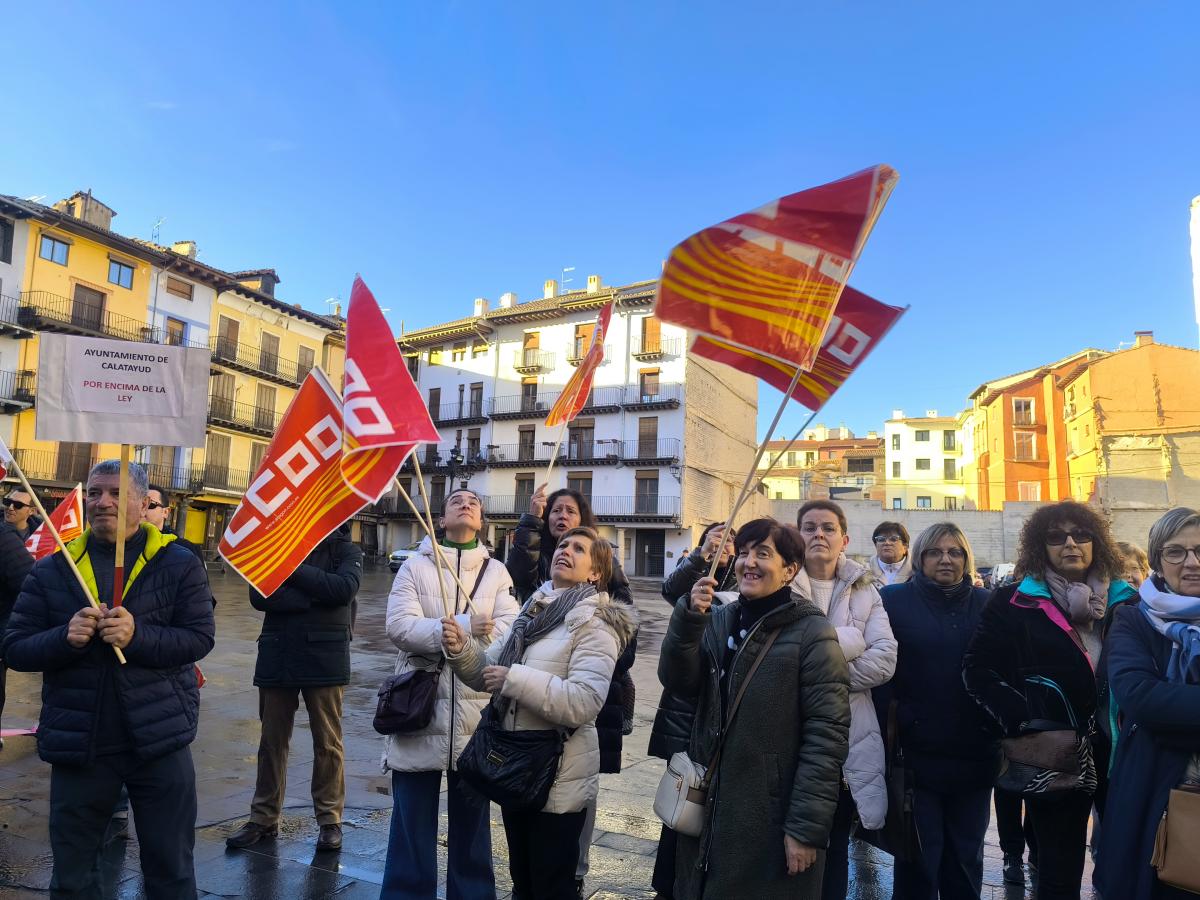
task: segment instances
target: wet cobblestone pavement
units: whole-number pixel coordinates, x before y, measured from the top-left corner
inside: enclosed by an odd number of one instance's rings
[[[382,630],[391,573],[382,568],[367,570],[359,596],[357,632],[352,647],[353,680],[346,693],[344,727],[347,791],[342,851],[316,852],[317,831],[308,790],[313,755],[302,703],[292,742],[284,816],[278,837],[242,851],[227,851],[223,840],[246,820],[253,791],[258,738],[257,693],[251,682],[261,616],[248,605],[244,584],[235,575],[211,575],[217,599],[217,647],[201,665],[209,682],[202,690],[201,730],[193,747],[199,798],[195,862],[201,898],[246,898],[252,900],[378,897],[390,819],[390,779],[380,771],[381,740],[371,727],[377,685],[391,670],[395,653]],[[625,741],[623,773],[603,776],[586,895],[601,900],[654,897],[649,885],[660,824],[651,807],[663,763],[644,755],[658,698],[657,656],[669,610],[655,591],[639,593],[642,627],[634,679],[638,689],[635,731]],[[8,737],[0,754],[0,897],[17,900],[47,896],[51,865],[47,831],[49,768],[36,757],[33,736]],[[106,897],[136,898],[142,895],[135,828],[127,840],[106,844],[103,861]],[[864,845],[853,845],[849,898],[872,900],[891,897],[891,859]],[[5,730],[33,727],[39,710],[40,676],[9,672]],[[990,900],[1020,900],[1026,891],[1001,884],[1001,857],[993,827],[986,848],[984,897]],[[506,848],[498,810],[493,806],[493,844],[500,897],[509,897]],[[443,800],[441,863],[444,878],[445,821]]]

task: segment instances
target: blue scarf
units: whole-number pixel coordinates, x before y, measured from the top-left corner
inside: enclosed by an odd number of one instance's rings
[[[1177,683],[1200,684],[1200,597],[1191,597],[1172,593],[1159,576],[1155,575],[1143,582],[1139,591],[1142,601],[1140,608],[1153,627],[1172,642],[1173,646],[1166,673],[1168,680]]]

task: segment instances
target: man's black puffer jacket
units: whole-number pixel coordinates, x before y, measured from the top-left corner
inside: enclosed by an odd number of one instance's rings
[[[105,678],[115,678],[126,729],[138,759],[153,760],[190,744],[196,735],[200,701],[194,664],[210,652],[215,643],[214,603],[204,568],[193,554],[171,543],[162,543],[156,529],[147,541],[145,565],[129,586],[123,603],[135,619],[135,632],[125,651],[127,665],[118,665],[113,648],[96,637],[80,650],[66,642],[68,621],[89,602],[59,551],[37,562],[25,581],[3,638],[3,655],[10,669],[43,672],[42,709],[37,732],[38,755],[50,764],[86,765],[92,760],[97,706]],[[75,559],[82,555],[90,532],[68,545]]]
[[[350,681],[351,604],[359,587],[362,571],[362,549],[349,540],[347,526],[338,529],[322,541],[277,591],[267,598],[250,587],[250,599],[254,608],[266,612],[260,637],[253,684],[260,687],[317,687],[345,685]]]

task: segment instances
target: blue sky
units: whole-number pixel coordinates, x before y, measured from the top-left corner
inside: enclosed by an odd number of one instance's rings
[[[902,176],[852,280],[860,290],[912,310],[820,416],[862,432],[880,427],[892,409],[957,411],[979,383],[1093,346],[1114,349],[1137,329],[1153,329],[1158,340],[1196,347],[1187,235],[1188,202],[1200,189],[1200,7],[1193,3],[886,3],[399,4],[194,4],[179,12],[161,4],[69,5],[13,7],[4,13],[7,88],[0,97],[0,193],[56,199],[84,187],[118,210],[117,231],[146,238],[162,216],[161,240],[195,239],[203,260],[227,269],[273,266],[282,276],[281,297],[319,311],[362,271],[398,331],[469,314],[474,296],[540,296],[542,281],[573,265],[577,287],[592,272],[615,284],[655,277],[672,245],[698,229],[787,193],[884,161]],[[767,423],[780,395],[762,390],[759,428]],[[807,413],[793,404],[780,431],[788,436]]]

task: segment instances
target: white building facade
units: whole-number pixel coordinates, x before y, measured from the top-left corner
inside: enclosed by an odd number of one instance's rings
[[[20,354],[21,340],[33,334],[22,322],[20,299],[28,245],[28,222],[24,219],[0,216],[0,436],[10,447],[13,442],[13,423],[15,414],[30,407],[33,401],[34,373],[20,371]]]
[[[755,444],[757,383],[749,376],[690,355],[688,332],[652,317],[654,282],[609,289],[591,275],[587,290],[559,295],[556,282],[547,281],[543,298],[525,303],[506,293],[493,310],[488,300],[476,300],[473,316],[400,336],[399,343],[442,436],[440,444],[422,447],[418,456],[431,506],[437,512],[446,493],[464,484],[484,497],[489,521],[488,538],[499,556],[506,551],[508,537],[537,487],[547,481],[547,466],[555,460],[547,492],[569,486],[588,497],[603,535],[614,544],[623,567],[633,576],[659,577],[693,546],[702,525],[726,514],[752,462]],[[544,425],[546,416],[588,348],[599,312],[610,300],[615,303],[602,366],[597,369],[588,405],[565,431]],[[388,496],[378,507],[381,549],[413,544],[422,534],[403,500]],[[411,460],[400,475],[413,498],[419,497]],[[753,514],[761,513],[757,499],[750,504]]]
[[[968,497],[962,470],[962,443],[957,416],[938,416],[937,410],[929,410],[924,417],[905,417],[903,410],[897,409],[885,424],[884,436],[886,479],[886,509],[937,509],[954,510],[967,508]]]

